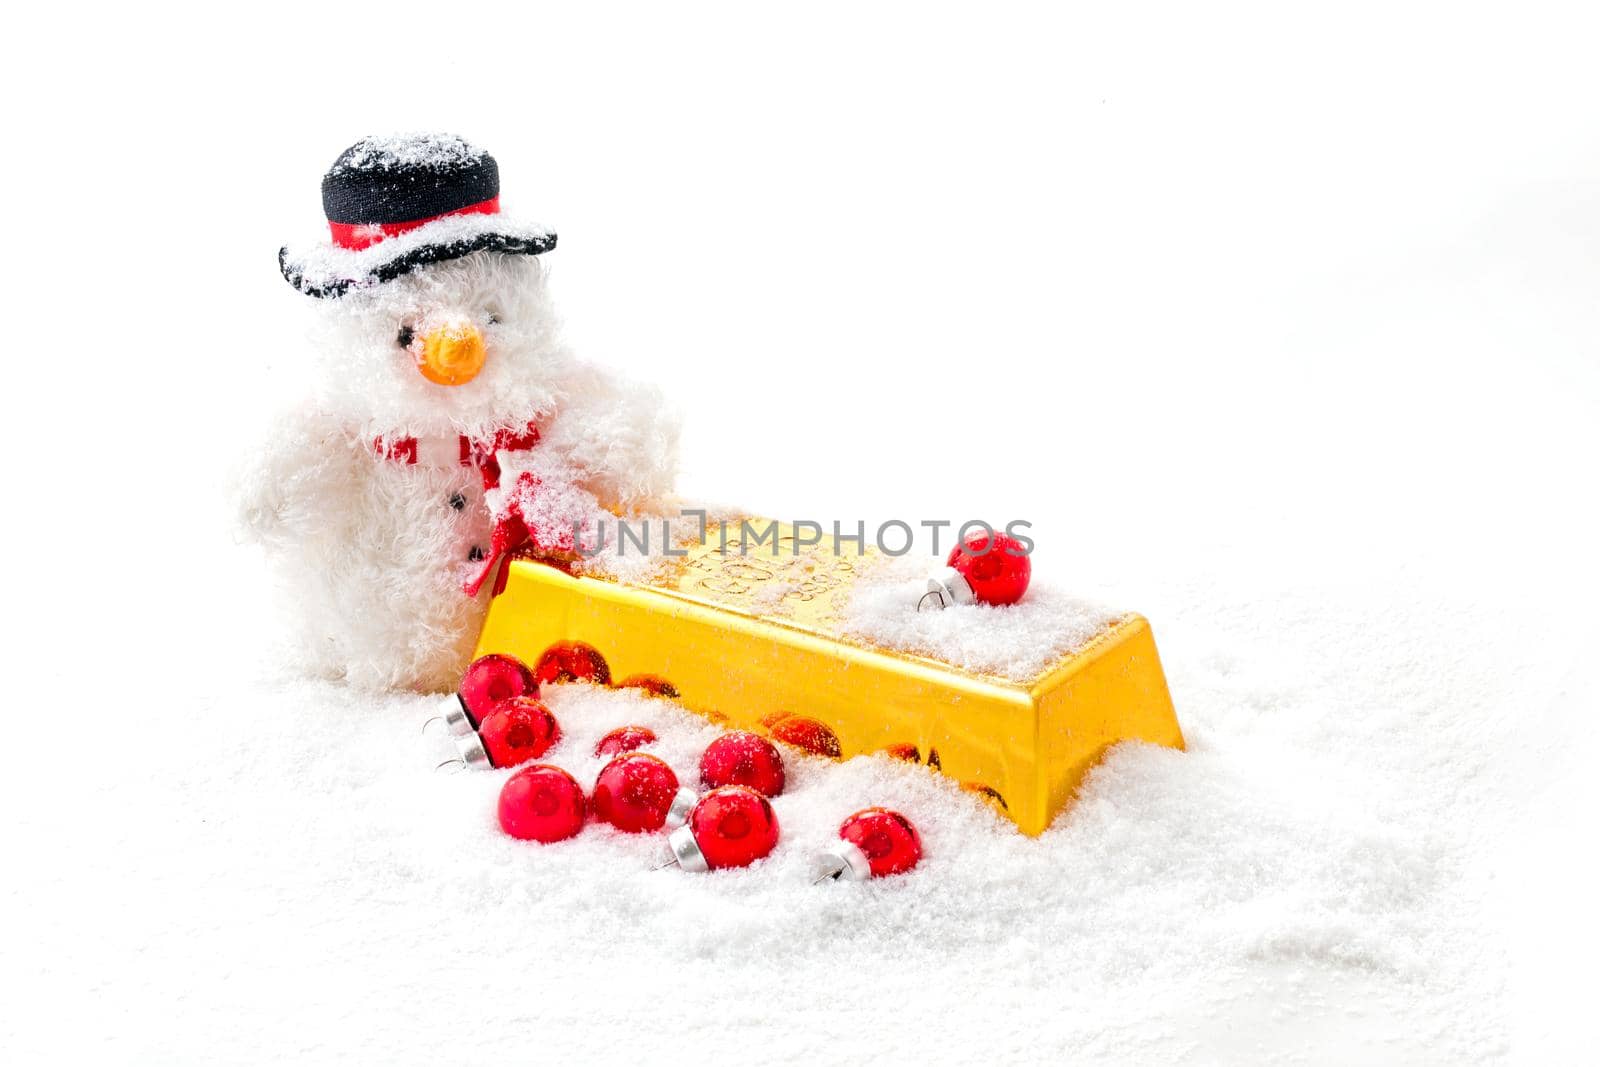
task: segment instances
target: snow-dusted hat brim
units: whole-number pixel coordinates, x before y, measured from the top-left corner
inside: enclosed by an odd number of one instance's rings
[[[498,214],[466,214],[441,217],[407,232],[383,239],[360,250],[347,249],[326,241],[302,248],[284,247],[279,252],[280,268],[286,280],[302,293],[319,298],[336,298],[355,291],[376,287],[426,265],[462,257],[482,250],[515,255],[537,255],[556,247],[556,233],[536,224],[516,222]]]

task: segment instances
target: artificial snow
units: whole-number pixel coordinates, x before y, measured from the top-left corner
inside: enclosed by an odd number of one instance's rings
[[[625,835],[593,822],[575,839],[547,846],[510,839],[497,828],[494,802],[509,771],[434,771],[452,753],[437,724],[422,728],[442,697],[363,695],[341,685],[237,674],[220,648],[242,648],[240,632],[217,636],[218,654],[196,656],[182,686],[125,728],[162,737],[134,770],[148,785],[128,792],[78,791],[111,843],[81,848],[40,805],[15,810],[25,834],[48,833],[53,859],[28,879],[53,900],[45,921],[57,950],[40,976],[46,997],[70,974],[92,982],[106,1048],[167,1061],[212,1060],[219,1043],[275,1057],[418,1063],[517,1049],[550,1061],[615,1062],[690,1053],[697,1062],[748,1062],[751,1026],[787,1055],[821,1056],[845,1038],[855,1060],[1175,1062],[1201,1049],[1301,1048],[1309,1061],[1472,1060],[1498,1047],[1495,1016],[1440,1008],[1493,982],[1474,948],[1464,835],[1438,762],[1415,759],[1421,733],[1460,756],[1444,715],[1485,682],[1484,673],[1436,689],[1399,686],[1405,655],[1371,659],[1360,622],[1372,603],[1319,606],[1326,623],[1299,622],[1272,634],[1252,618],[1281,619],[1294,604],[1257,599],[1169,612],[1167,661],[1190,751],[1132,743],[1114,748],[1048,833],[1031,840],[951,779],[880,756],[833,763],[785,749],[790,784],[774,802],[783,833],[776,852],[748,869],[699,875],[666,868],[662,835]],[[574,683],[545,689],[565,736],[544,758],[592,785],[595,740],[624,723],[650,726],[661,739],[651,748],[693,786],[697,755],[719,730],[668,700]],[[847,815],[870,804],[901,810],[919,826],[927,855],[912,873],[875,882],[813,884],[815,857]],[[71,773],[88,786],[121,760],[117,744],[84,752]],[[116,1020],[177,1019],[122,1044]],[[94,977],[110,950],[131,967]]]
[[[340,166],[351,169],[367,169],[376,168],[393,169],[428,165],[439,166],[472,162],[482,157],[486,151],[471,144],[456,134],[444,132],[428,132],[366,136],[351,146],[338,162]]]
[[[1047,581],[1032,583],[1024,599],[1013,606],[959,605],[940,610],[917,610],[936,562],[921,555],[877,558],[853,588],[841,627],[841,633],[876,647],[928,657],[976,673],[994,675],[1019,683],[1028,683],[1088,643],[1125,615],[1077,597]]]
[[[597,542],[600,524],[607,515],[593,494],[583,487],[583,473],[557,452],[536,447],[524,451],[500,453],[500,487],[486,491],[484,503],[497,522],[513,516],[524,521],[534,547],[543,552],[568,552]]]

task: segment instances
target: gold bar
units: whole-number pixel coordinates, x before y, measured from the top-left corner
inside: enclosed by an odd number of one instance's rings
[[[966,672],[929,658],[876,648],[840,635],[837,622],[866,557],[838,556],[795,543],[792,528],[778,525],[778,557],[767,544],[741,547],[740,531],[766,528],[754,519],[750,525],[711,526],[703,543],[691,545],[647,583],[576,575],[534,560],[512,560],[504,592],[492,601],[475,655],[506,652],[534,665],[551,649],[582,643],[604,659],[612,684],[667,683],[685,706],[710,717],[837,758],[878,751],[924,763],[988,798],[1026,834],[1037,835],[1068,805],[1079,782],[1109,746],[1133,738],[1180,749],[1184,745],[1149,624],[1135,613],[1122,616],[1074,652],[1026,683]]]

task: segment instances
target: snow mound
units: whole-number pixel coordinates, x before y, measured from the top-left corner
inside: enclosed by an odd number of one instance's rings
[[[853,591],[842,626],[843,634],[885,649],[923,656],[975,673],[997,676],[1016,682],[1030,682],[1066,656],[1076,652],[1125,614],[1072,596],[1050,584],[1035,582],[1019,604],[999,607],[976,605],[917,611],[917,604],[926,591],[926,580],[937,564],[925,557],[904,556],[872,563]]]

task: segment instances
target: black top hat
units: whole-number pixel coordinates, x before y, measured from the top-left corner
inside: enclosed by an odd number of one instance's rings
[[[515,222],[500,215],[498,166],[492,156],[454,135],[433,134],[363,139],[342,152],[323,179],[322,198],[332,240],[303,249],[282,248],[279,257],[282,274],[298,290],[314,297],[334,297],[387,282],[421,266],[485,250],[535,256],[556,246],[556,234],[543,226]]]

